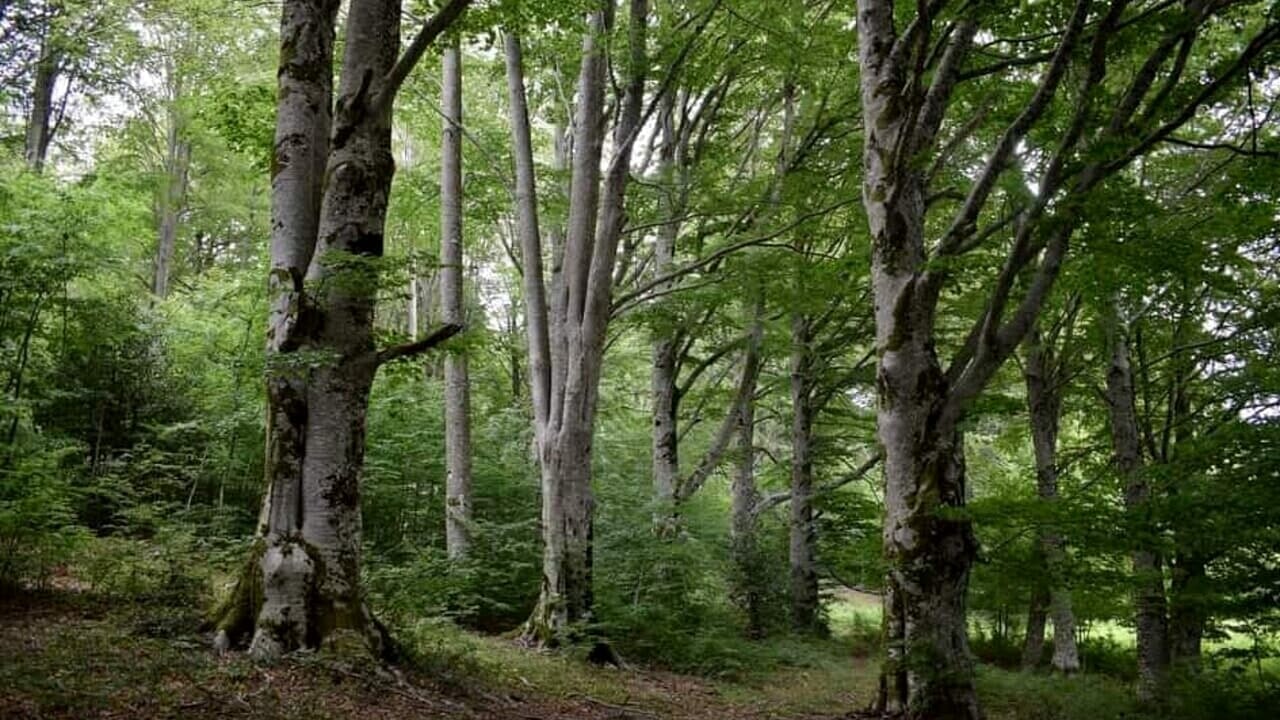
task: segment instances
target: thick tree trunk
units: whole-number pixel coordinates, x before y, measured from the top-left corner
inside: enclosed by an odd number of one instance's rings
[[[350,637],[377,655],[387,649],[385,636],[364,605],[360,579],[361,549],[360,485],[368,394],[379,363],[425,350],[457,330],[451,326],[417,343],[378,352],[373,343],[373,316],[377,287],[376,264],[361,261],[381,257],[387,199],[395,167],[391,155],[391,107],[398,81],[393,71],[399,46],[400,1],[369,0],[351,5],[348,17],[341,85],[332,117],[332,52],[338,0],[287,0],[283,5],[273,192],[271,269],[269,279],[266,493],[260,519],[259,538],[233,594],[218,616],[216,645],[222,650],[251,638],[250,653],[267,659],[295,649],[345,644]],[[463,5],[454,2],[438,15],[455,17]]]
[[[52,137],[53,96],[59,73],[60,58],[56,48],[52,47],[50,39],[46,38],[35,66],[35,75],[32,89],[31,106],[27,119],[25,134],[24,154],[27,165],[37,174],[43,171]]]
[[[1055,361],[1053,350],[1045,346],[1038,329],[1033,329],[1027,340],[1027,356],[1024,373],[1036,467],[1038,499],[1047,504],[1056,503],[1058,498],[1057,443],[1062,405],[1061,360]],[[1043,530],[1038,540],[1038,555],[1045,564],[1046,582],[1036,589],[1032,600],[1031,619],[1040,618],[1038,631],[1029,620],[1022,667],[1031,668],[1039,664],[1043,646],[1044,613],[1051,612],[1054,628],[1054,650],[1052,662],[1053,669],[1068,675],[1079,670],[1079,658],[1075,640],[1075,621],[1071,606],[1071,598],[1063,577],[1065,557],[1064,542],[1056,528],[1050,527]]]
[[[1125,505],[1134,527],[1134,547],[1131,557],[1134,576],[1134,596],[1138,665],[1138,697],[1145,703],[1159,699],[1169,662],[1167,615],[1162,556],[1156,543],[1156,533],[1151,513],[1151,489],[1144,474],[1142,453],[1136,409],[1134,374],[1131,363],[1128,342],[1118,308],[1111,319],[1109,331],[1110,359],[1107,375],[1107,392],[1113,449],[1113,462],[1124,483]]]
[[[763,600],[763,570],[758,548],[756,507],[759,499],[755,475],[755,390],[761,362],[760,351],[763,335],[764,303],[761,297],[749,310],[749,328],[748,347],[743,361],[741,386],[748,389],[738,406],[735,428],[738,451],[731,482],[731,557],[734,565],[733,594],[735,602],[746,616],[746,633],[750,638],[764,635]]]
[[[888,642],[882,692],[887,711],[904,712],[911,718],[980,718],[972,677],[972,660],[967,642],[966,595],[970,568],[977,550],[969,520],[948,514],[946,510],[964,507],[965,469],[961,435],[953,432],[944,437],[929,432],[931,410],[914,402],[893,402],[895,398],[927,397],[933,394],[924,387],[910,387],[908,366],[882,362],[881,384],[892,388],[881,395],[880,438],[885,449],[886,517],[884,544],[889,571],[884,594],[884,620]],[[935,364],[931,370],[927,359],[916,368],[925,382],[939,382]]]
[[[935,351],[936,297],[925,278],[924,205],[924,170],[910,158],[931,144],[937,127],[906,108],[917,100],[906,88],[906,68],[894,52],[897,42],[892,3],[876,0],[858,0],[859,48],[864,134],[863,200],[872,244],[872,271],[877,353],[878,434],[884,457],[885,509],[883,540],[887,571],[883,602],[885,655],[879,703],[883,710],[918,720],[975,720],[982,717],[973,682],[973,664],[967,641],[966,592],[977,545],[969,520],[961,513],[966,499],[963,441],[956,425],[963,406],[949,401],[950,390]],[[947,66],[954,66],[953,47],[961,56],[975,27],[961,22],[948,46]],[[929,91],[929,102],[945,103],[950,76],[941,71]],[[940,120],[943,107],[930,108]]]
[[[981,716],[973,683],[972,660],[967,642],[966,595],[976,544],[969,519],[957,513],[966,501],[963,441],[947,411],[948,388],[935,352],[933,304],[921,298],[917,268],[923,267],[923,182],[915,170],[899,178],[885,173],[881,161],[889,154],[874,131],[867,137],[868,175],[864,192],[873,244],[873,285],[877,334],[878,436],[884,452],[885,502],[884,549],[888,570],[884,599],[886,651],[881,703],[888,712],[904,712],[912,718],[972,720]],[[877,89],[863,89],[864,105],[870,103],[875,117],[892,112]]]
[[[587,293],[600,194],[599,181],[603,134],[604,75],[607,61],[600,42],[612,27],[612,5],[606,1],[605,8],[591,12],[583,44],[579,81],[564,271],[567,299],[562,332],[566,348],[562,370],[552,368],[561,384],[553,383],[551,407],[540,456],[543,479],[542,519],[543,539],[543,577],[539,600],[524,629],[525,638],[537,644],[555,644],[566,638],[571,626],[589,620],[593,602],[591,564],[594,498],[591,486],[591,448],[594,414],[588,387],[598,369],[593,366],[598,360],[585,343],[582,320],[588,302]]]
[[[442,109],[445,117],[442,139],[441,214],[442,221],[441,250],[441,302],[445,324],[464,324],[462,224],[462,82],[460,45],[456,36],[443,52]],[[471,495],[470,399],[467,355],[460,351],[446,354],[444,366],[446,447],[446,546],[449,557],[458,558],[466,555],[470,544]]]
[[[305,438],[308,417],[306,372],[287,367],[287,357],[303,345],[303,282],[314,248],[318,227],[332,105],[332,72],[317,70],[332,68],[337,0],[287,0],[283,5],[280,29],[281,49],[275,147],[272,180],[272,228],[268,284],[266,470],[267,488],[259,520],[258,540],[228,604],[219,612],[217,646],[222,650],[253,637],[252,647],[264,656],[303,646],[311,632],[311,618],[305,608],[315,570],[310,551],[302,541]],[[289,623],[278,620],[284,611],[295,615]],[[260,625],[260,617],[272,622]]]
[[[813,467],[812,446],[813,422],[812,335],[808,318],[798,311],[792,315],[790,382],[793,416],[791,438],[792,451],[789,544],[791,620],[794,628],[802,632],[821,632],[825,629],[820,615],[818,575],[816,565],[816,549],[817,535],[813,506]]]

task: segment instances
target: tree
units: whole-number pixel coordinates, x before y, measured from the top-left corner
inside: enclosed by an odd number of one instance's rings
[[[1035,461],[1037,497],[1050,506],[1058,500],[1058,440],[1065,387],[1073,371],[1071,345],[1075,319],[1081,305],[1078,294],[1070,301],[1046,337],[1036,325],[1025,340],[1024,376]],[[1028,621],[1023,656],[1023,669],[1035,668],[1043,652],[1045,616],[1052,612],[1054,635],[1053,669],[1068,675],[1079,670],[1080,665],[1075,638],[1076,623],[1071,607],[1071,595],[1063,580],[1064,540],[1058,529],[1051,526],[1041,531],[1037,540],[1036,556],[1044,561],[1048,582],[1040,583],[1034,590]]]
[[[1060,272],[1080,210],[1095,187],[1168,137],[1277,41],[1280,26],[1266,19],[1252,23],[1253,36],[1239,53],[1218,64],[1209,53],[1195,54],[1209,28],[1224,22],[1229,3],[1195,3],[1140,11],[1125,0],[1112,0],[1101,13],[1090,0],[1075,2],[1066,21],[1045,15],[1034,21],[1063,29],[1044,34],[1055,44],[1038,53],[1021,46],[1017,54],[1028,60],[973,65],[979,29],[1000,43],[1008,14],[963,7],[949,17],[946,2],[923,3],[903,26],[895,22],[895,4],[887,0],[859,0],[857,20],[864,133],[864,202],[873,250],[872,282],[876,316],[878,426],[885,462],[885,551],[888,569],[884,599],[886,657],[880,706],[916,718],[980,718],[966,633],[966,589],[977,546],[964,507],[967,495],[961,421],[967,408],[1031,329]],[[996,142],[977,160],[977,174],[948,178],[969,187],[954,194],[959,206],[948,221],[931,229],[927,212],[946,198],[930,191],[930,184],[956,147],[971,143],[984,121],[980,112],[956,124],[966,82],[1018,87],[1016,67],[1043,64],[1023,108],[996,133]],[[989,245],[1007,229],[1011,237],[981,311],[946,367],[939,358],[938,305],[949,280],[958,276],[963,257]],[[1002,218],[989,216],[1002,177],[1015,167],[1035,177],[1038,194],[1027,200],[1010,199],[1014,209]],[[1084,58],[1080,85],[1066,112],[1049,113],[1076,58]],[[1120,62],[1132,62],[1139,69],[1125,81],[1110,79],[1107,69]],[[1148,41],[1113,45],[1112,40],[1129,28]],[[938,137],[951,119],[953,140],[941,145]],[[1035,167],[1026,167],[1024,144],[1035,148]],[[1205,64],[1205,75],[1186,72]],[[1048,137],[1031,131],[1053,127]]]
[[[601,160],[605,126],[604,98],[607,57],[601,42],[614,31],[614,0],[603,0],[588,13],[578,81],[568,219],[562,255],[555,257],[563,268],[552,288],[550,303],[540,267],[543,252],[538,224],[532,148],[519,37],[509,31],[506,46],[516,170],[517,221],[522,253],[534,422],[542,481],[543,579],[539,601],[524,629],[526,639],[545,644],[560,642],[572,626],[592,618],[592,526],[591,451],[605,341],[611,310],[612,286],[624,216],[624,197],[629,178],[631,151],[640,129],[648,58],[646,43],[648,15],[647,0],[631,0],[627,29],[629,50],[625,85],[613,131],[613,154],[601,179]]]
[[[442,78],[444,126],[442,137],[441,192],[441,303],[444,323],[461,326],[464,322],[463,284],[462,179],[462,90],[461,49],[456,35],[444,50]],[[470,389],[466,354],[452,351],[446,355],[444,370],[446,426],[446,546],[451,557],[463,557],[468,552],[471,515]]]
[[[380,365],[430,349],[461,329],[448,324],[418,341],[379,350],[373,341],[373,313],[387,202],[394,166],[391,155],[391,114],[397,90],[430,44],[462,14],[468,0],[453,0],[425,23],[403,55],[399,55],[400,1],[374,0],[353,5],[348,16],[340,84],[334,104],[331,74],[337,4],[336,0],[285,0],[280,27],[279,94],[272,190],[273,208],[268,334],[267,489],[259,522],[259,538],[233,594],[220,614],[216,644],[223,649],[251,638],[250,653],[268,659],[301,647],[315,647],[352,633],[377,654],[387,649],[381,633],[364,602],[360,581],[361,534],[360,489],[365,414],[374,373]]]
[[[125,47],[127,5],[113,2],[84,2],[80,0],[25,0],[11,17],[0,16],[6,27],[0,31],[0,56],[7,62],[0,74],[0,84],[22,86],[23,154],[28,167],[35,172],[42,172],[56,137],[67,129],[68,107],[79,93],[102,90],[118,73],[111,56]],[[10,11],[7,3],[1,10]]]

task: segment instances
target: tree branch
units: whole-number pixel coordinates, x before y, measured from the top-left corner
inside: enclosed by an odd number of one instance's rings
[[[1082,32],[1091,4],[1088,0],[1077,0],[1074,11],[1051,64],[1027,106],[1006,129],[978,179],[974,183],[964,203],[938,246],[936,254],[941,257],[953,254],[958,246],[976,230],[977,219],[1000,175],[1008,165],[1009,159],[1017,145],[1043,113],[1056,93],[1059,84],[1066,72],[1076,42]],[[1108,32],[1104,26],[1097,32]]]
[[[812,499],[832,492],[851,483],[861,479],[871,472],[882,460],[883,456],[882,451],[878,451],[860,466],[850,473],[839,479],[814,488],[811,494]],[[793,495],[789,490],[768,495],[760,499],[752,509],[753,515],[758,515],[776,506],[789,501]]]
[[[420,340],[383,349],[375,353],[375,365],[379,366],[395,360],[420,354],[439,345],[464,329],[463,324],[446,324],[441,326],[424,338]]]
[[[386,109],[394,99],[403,83],[431,44],[446,30],[454,24],[470,4],[471,0],[451,0],[448,4],[430,18],[426,22],[382,81],[377,94],[371,106],[375,111]]]

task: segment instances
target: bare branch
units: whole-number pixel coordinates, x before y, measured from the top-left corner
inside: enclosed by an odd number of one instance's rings
[[[1070,62],[1072,52],[1084,26],[1091,3],[1087,0],[1078,0],[1067,28],[1057,49],[1052,63],[1027,106],[1006,129],[978,179],[971,188],[967,198],[938,246],[937,255],[941,257],[953,254],[959,245],[976,230],[977,219],[995,185],[997,179],[1007,166],[1015,147],[1040,117],[1055,94]],[[1105,27],[1097,32],[1108,32]]]
[[[387,348],[377,352],[375,356],[375,365],[379,366],[395,360],[420,354],[439,345],[464,329],[463,324],[444,324],[422,339],[417,341]]]
[[[814,488],[810,497],[818,497],[832,492],[853,482],[860,480],[868,474],[879,464],[883,457],[882,451],[878,451],[857,468],[841,478]],[[760,499],[752,510],[753,514],[758,515],[778,505],[788,502],[793,495],[789,490],[768,495]]]
[[[376,110],[388,108],[394,99],[404,81],[428,48],[441,34],[454,24],[470,4],[471,0],[451,0],[448,4],[426,22],[383,80],[371,106]]]

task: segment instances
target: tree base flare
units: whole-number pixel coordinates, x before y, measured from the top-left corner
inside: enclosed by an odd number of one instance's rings
[[[299,649],[390,661],[395,659],[395,644],[385,626],[376,620],[362,600],[327,596],[323,589],[324,564],[316,551],[303,541],[295,538],[282,538],[274,541],[260,540],[256,542],[230,596],[215,612],[211,624],[214,631],[213,648],[220,653],[243,648],[255,659],[269,662]]]

